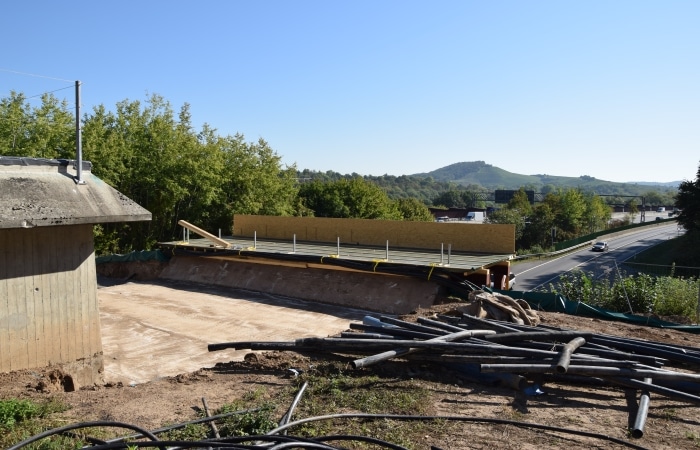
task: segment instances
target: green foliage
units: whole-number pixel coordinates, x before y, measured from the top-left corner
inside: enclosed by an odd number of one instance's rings
[[[6,448],[29,437],[40,433],[47,429],[58,427],[50,418],[52,414],[66,410],[67,406],[58,400],[54,399],[39,403],[27,400],[11,399],[0,400],[0,448]],[[27,448],[35,450],[56,450],[82,447],[83,443],[78,439],[61,436],[56,436],[39,441]]]
[[[151,212],[154,219],[147,223],[106,224],[96,229],[96,253],[101,254],[150,249],[158,241],[174,240],[179,237],[177,222],[182,219],[195,223],[202,228],[214,232],[219,229],[230,235],[234,214],[255,214],[288,215],[296,213],[296,168],[283,168],[279,157],[264,140],[248,144],[242,135],[221,137],[205,124],[200,132],[193,131],[188,104],[183,106],[176,117],[169,103],[159,96],[153,94],[146,103],[124,101],[117,104],[116,113],[107,112],[103,106],[96,107],[93,115],[86,117],[83,129],[84,157],[94,162],[93,173]]]
[[[699,165],[695,181],[684,181],[680,184],[676,198],[676,205],[681,211],[677,218],[678,223],[688,231],[700,233],[700,167]]]
[[[646,274],[629,275],[623,274],[621,279],[612,281],[605,278],[595,278],[593,274],[580,271],[574,271],[561,276],[556,286],[551,286],[551,291],[562,295],[573,301],[579,301],[613,311],[626,313],[631,311],[636,314],[654,314],[660,316],[682,316],[694,321],[697,306],[700,283],[697,279],[688,279],[668,277],[657,277]]]
[[[24,95],[12,91],[9,98],[0,100],[0,153],[9,156],[25,156],[37,158],[68,158],[75,153],[75,128],[73,115],[68,111],[66,101],[60,102],[51,94],[45,94],[41,96],[41,105],[34,108],[30,107]]]
[[[208,424],[188,424],[183,427],[170,430],[159,435],[159,440],[188,441],[195,441],[208,438],[211,430]]]
[[[257,410],[232,415],[221,420],[218,425],[219,431],[222,436],[243,436],[264,434],[278,426],[277,423],[273,418],[274,409],[271,404],[265,404],[256,407],[248,405],[244,407],[242,402],[230,403],[216,410],[215,415],[244,410],[246,408]]]
[[[325,182],[315,181],[300,185],[299,194],[305,207],[319,217],[350,218],[401,220],[402,216],[395,203],[391,201],[382,189],[360,177],[356,177],[350,180],[343,178],[336,181]]]
[[[486,220],[487,223],[498,224],[515,224],[515,238],[517,243],[522,238],[526,224],[526,218],[517,210],[507,208],[503,208],[490,214]]]
[[[408,380],[398,383],[394,380],[384,380],[375,375],[355,371],[347,372],[338,362],[328,361],[318,365],[312,370],[305,372],[302,376],[301,381],[309,381],[309,401],[302,400],[302,407],[316,414],[326,414],[334,410],[350,410],[368,413],[410,414],[421,414],[426,412],[428,407],[428,394],[426,390]],[[388,389],[388,383],[395,388]]]
[[[27,400],[21,400],[12,399],[8,400],[0,400],[0,425],[7,427],[13,426],[15,423],[39,416],[40,412],[40,407],[36,404]]]
[[[521,188],[515,192],[512,198],[509,202],[507,206],[508,209],[514,210],[521,214],[524,217],[529,217],[532,212],[532,207],[530,203],[524,188]]]
[[[398,210],[403,220],[414,221],[420,221],[431,222],[435,220],[434,217],[426,205],[418,200],[413,198],[403,198],[395,201]]]

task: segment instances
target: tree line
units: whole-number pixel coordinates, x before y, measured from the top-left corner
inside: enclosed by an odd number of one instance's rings
[[[314,172],[283,163],[282,158],[263,138],[250,143],[240,134],[222,136],[206,123],[198,130],[193,126],[189,105],[185,103],[176,113],[168,101],[158,95],[151,95],[145,102],[121,100],[112,111],[101,104],[81,117],[83,159],[93,162],[92,173],[151,212],[151,222],[99,225],[94,228],[97,254],[119,253],[153,248],[156,243],[179,239],[178,220],[184,219],[205,229],[230,234],[234,214],[284,215],[424,221],[435,220],[428,207],[486,206],[474,204],[472,191],[484,189],[478,186],[467,187],[420,177],[400,176],[367,177],[356,174],[343,175],[333,172]],[[38,106],[32,106],[24,95],[13,91],[8,97],[0,99],[0,154],[38,158],[75,159],[75,118],[67,103],[45,93]],[[577,189],[559,189],[548,194],[545,202],[533,208],[518,196],[506,207],[491,216],[494,223],[516,223],[519,248],[537,245],[546,246],[553,226],[560,232],[558,239],[598,230],[608,225],[610,209],[601,198]]]

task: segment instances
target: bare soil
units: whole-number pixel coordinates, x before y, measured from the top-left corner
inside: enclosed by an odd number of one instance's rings
[[[346,330],[351,321],[360,320],[362,312],[337,310],[288,299],[280,299],[248,292],[222,292],[210,287],[151,283],[128,283],[99,289],[103,321],[106,385],[84,387],[74,392],[65,392],[61,384],[61,374],[51,368],[0,374],[0,398],[45,399],[55,397],[70,405],[71,409],[62,414],[67,423],[94,420],[112,420],[135,424],[150,429],[194,419],[204,397],[211,409],[242,398],[258,388],[273,392],[294,387],[295,379],[289,376],[289,368],[306,369],[319,362],[317,356],[286,352],[207,353],[206,342],[289,340],[309,336],[325,337]],[[388,385],[392,379],[412,379],[431,393],[431,414],[474,418],[509,419],[519,423],[533,423],[608,436],[649,449],[700,447],[700,406],[652,396],[643,437],[635,440],[629,434],[630,409],[623,389],[613,387],[551,383],[541,386],[542,395],[525,397],[508,388],[475,383],[456,373],[426,364],[393,363],[375,366]],[[504,424],[492,424],[474,421],[439,427],[417,440],[412,448],[473,449],[505,448],[520,449],[559,448],[629,448],[624,445],[592,437]],[[556,313],[540,313],[541,323],[571,329],[623,336],[687,346],[700,347],[700,336],[682,332],[572,316]],[[455,305],[447,303],[417,312],[404,320],[452,311]],[[241,329],[245,339],[238,338],[231,328]]]

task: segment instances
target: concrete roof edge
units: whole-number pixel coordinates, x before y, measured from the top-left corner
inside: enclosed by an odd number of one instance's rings
[[[15,228],[31,228],[37,226],[55,226],[94,223],[104,223],[146,221],[151,220],[151,213],[91,173],[91,163],[84,161],[82,166],[85,171],[82,175],[83,184],[77,184],[77,170],[74,160],[53,160],[13,157],[0,157],[0,229]]]

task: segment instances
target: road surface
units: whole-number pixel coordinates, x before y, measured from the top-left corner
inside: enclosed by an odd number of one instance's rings
[[[516,290],[523,291],[541,290],[548,287],[562,274],[577,269],[589,272],[598,273],[605,271],[615,270],[615,265],[632,258],[638,253],[652,246],[664,241],[678,236],[683,232],[679,230],[676,222],[669,222],[668,224],[641,229],[620,236],[608,238],[602,236],[599,240],[607,240],[609,244],[609,252],[592,252],[590,246],[585,246],[580,250],[568,253],[558,257],[543,259],[534,259],[515,263],[512,268],[517,277]]]

